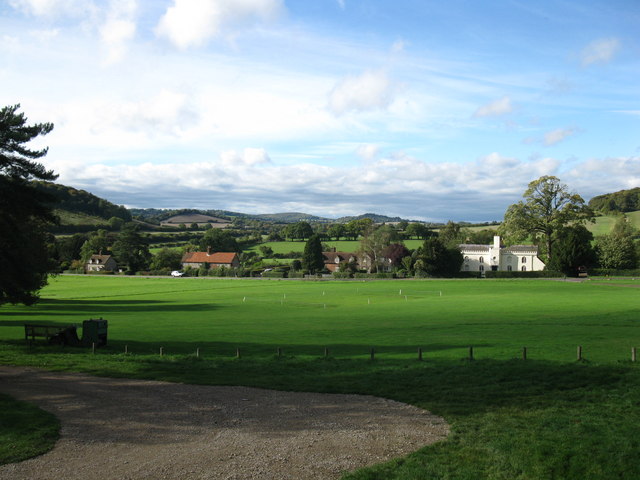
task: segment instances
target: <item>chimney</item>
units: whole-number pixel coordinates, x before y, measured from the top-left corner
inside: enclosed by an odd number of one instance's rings
[[[209,247],[211,246],[207,247],[207,255],[210,256],[211,254],[211,247]]]
[[[496,235],[495,237],[494,235],[494,244],[493,246],[494,248],[499,250],[500,249],[501,237]]]

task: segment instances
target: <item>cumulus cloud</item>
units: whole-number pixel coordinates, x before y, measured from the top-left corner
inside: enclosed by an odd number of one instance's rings
[[[559,143],[563,141],[567,138],[575,134],[577,130],[574,128],[562,128],[547,132],[544,136],[544,146],[551,146]]]
[[[100,35],[103,42],[107,49],[107,57],[105,63],[110,64],[116,63],[122,59],[126,51],[126,44],[134,37],[136,30],[136,23],[134,19],[137,8],[136,2],[129,0],[111,0],[106,20],[100,28]]]
[[[616,38],[605,38],[603,39],[599,39],[592,42],[583,49],[581,56],[582,66],[588,66],[597,63],[608,63],[614,56],[621,47],[620,41]]]
[[[269,20],[278,15],[284,8],[282,0],[236,0],[232,2],[223,0],[174,0],[173,5],[169,7],[161,19],[156,29],[156,34],[169,40],[179,48],[184,49],[203,45],[209,40],[218,36],[231,24],[235,24],[256,19],[261,20]]]
[[[329,96],[329,108],[334,114],[339,115],[352,111],[363,111],[386,108],[391,105],[394,99],[394,86],[388,75],[383,71],[367,71],[357,76],[348,76],[344,78],[334,87]]]
[[[221,161],[224,166],[229,167],[262,165],[271,163],[271,160],[266,150],[262,148],[246,148],[241,152],[235,151],[235,150],[223,152],[221,154]]]
[[[361,145],[357,148],[356,152],[358,156],[364,160],[369,161],[375,159],[379,151],[379,146],[371,144],[367,144],[365,145]]]
[[[480,107],[474,113],[473,117],[478,117],[499,116],[504,115],[510,113],[514,110],[510,97],[506,96],[501,98]]]
[[[87,9],[91,7],[90,2],[82,0],[9,0],[9,5],[18,10],[30,15],[47,17],[70,16],[77,16],[85,13]]]

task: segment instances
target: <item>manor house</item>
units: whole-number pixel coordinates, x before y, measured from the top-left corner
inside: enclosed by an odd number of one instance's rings
[[[538,257],[538,247],[534,245],[516,245],[508,247],[501,247],[501,236],[494,236],[493,245],[460,244],[459,247],[464,259],[461,271],[476,271],[483,272],[487,270],[500,271],[540,271],[544,269],[545,265]]]

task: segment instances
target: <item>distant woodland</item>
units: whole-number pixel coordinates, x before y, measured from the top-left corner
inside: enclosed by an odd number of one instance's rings
[[[592,198],[589,202],[589,207],[594,210],[605,213],[612,212],[630,212],[640,210],[640,187],[628,190],[623,190],[616,192],[597,196]]]

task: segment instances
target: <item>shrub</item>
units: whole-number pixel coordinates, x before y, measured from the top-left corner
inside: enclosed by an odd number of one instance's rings
[[[548,270],[541,271],[485,271],[485,278],[561,278],[566,276],[561,272],[554,271]]]

